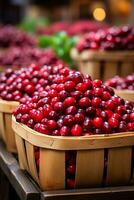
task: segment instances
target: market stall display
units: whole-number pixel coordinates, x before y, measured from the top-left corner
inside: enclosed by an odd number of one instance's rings
[[[71,54],[71,56],[75,61],[78,65],[80,71],[86,74],[92,75],[93,79],[99,78],[102,80],[106,80],[117,74],[122,76],[132,73],[134,70],[134,64],[133,66],[134,60],[134,28],[132,27],[124,26],[122,27],[112,27],[106,30],[99,30],[98,32],[94,33],[90,33],[83,36],[76,46],[76,47],[72,49]]]
[[[101,80],[96,80],[92,81],[90,76],[85,76],[79,72],[70,70],[66,68],[62,68],[59,74],[54,77],[51,85],[49,84],[44,87],[44,94],[39,94],[35,96],[27,103],[26,102],[18,107],[15,111],[12,123],[15,134],[20,164],[21,168],[28,170],[32,176],[40,185],[43,190],[53,190],[57,189],[89,187],[107,185],[117,185],[130,183],[131,179],[132,161],[132,146],[134,143],[134,108],[132,103],[124,100],[114,94],[114,90],[111,88],[104,85]],[[129,118],[128,122],[123,118],[126,114]],[[60,175],[53,179],[55,173]],[[124,167],[119,169],[120,164]]]
[[[134,102],[134,73],[125,77],[122,77],[116,76],[110,79],[105,82],[106,85],[114,88],[116,94],[123,98],[128,100],[132,102]]]

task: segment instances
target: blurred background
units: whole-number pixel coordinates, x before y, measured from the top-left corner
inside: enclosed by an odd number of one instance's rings
[[[66,20],[67,21],[71,21],[79,19],[87,19],[101,22],[105,22],[118,25],[119,24],[133,24],[134,18],[134,0],[76,0],[51,0],[47,1],[41,0],[6,0],[0,0],[0,22],[8,24],[10,23],[14,24],[18,23],[22,20],[27,16],[33,17],[37,17],[42,16],[51,21],[62,21]]]

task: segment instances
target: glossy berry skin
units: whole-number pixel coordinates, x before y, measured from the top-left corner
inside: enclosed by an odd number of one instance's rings
[[[94,97],[91,102],[93,107],[99,107],[101,103],[101,99],[98,97]]]
[[[83,123],[84,119],[84,115],[81,113],[77,113],[76,115],[75,113],[74,119],[75,117],[75,122],[79,124]]]
[[[57,125],[56,121],[54,120],[49,120],[47,123],[48,128],[52,130],[55,129],[56,129]]]
[[[72,128],[71,131],[71,135],[74,136],[81,136],[82,134],[82,129],[80,125],[79,124],[75,124]]]
[[[89,98],[88,97],[84,97],[80,99],[79,102],[79,106],[83,108],[89,107],[91,104],[91,102]]]
[[[115,128],[119,126],[119,120],[115,118],[113,118],[111,117],[108,121],[109,125],[113,128]]]
[[[64,108],[64,106],[62,102],[57,102],[53,105],[55,106],[53,107],[55,111],[59,112],[63,110]]]
[[[69,81],[65,82],[65,90],[69,92],[73,91],[75,88],[75,83],[72,81]]]
[[[101,128],[103,124],[103,121],[101,117],[96,117],[95,119],[94,117],[93,124],[95,128]]]
[[[66,114],[75,114],[77,112],[77,108],[75,106],[71,106],[66,109]]]
[[[72,106],[75,105],[76,101],[74,97],[68,97],[63,101],[65,102],[63,102],[66,107]]]
[[[87,84],[83,82],[84,83],[78,83],[76,86],[76,88],[78,91],[85,92],[87,88]]]
[[[66,126],[70,126],[74,124],[75,120],[73,115],[66,115],[64,118],[63,122]]]
[[[70,130],[67,126],[63,126],[60,130],[60,135],[62,136],[66,136],[70,135]]]

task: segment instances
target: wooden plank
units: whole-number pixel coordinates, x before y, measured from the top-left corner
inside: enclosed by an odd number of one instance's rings
[[[15,138],[16,142],[18,155],[20,167],[21,169],[25,169],[25,170],[29,171],[28,163],[27,159],[26,154],[25,144],[23,138],[22,139],[19,135],[15,134]]]
[[[4,118],[5,120],[4,113],[2,112],[0,112],[0,139],[1,137],[4,142],[6,141],[5,136],[5,122]]]
[[[90,75],[93,80],[95,79],[99,79],[102,77],[100,75],[101,71],[100,73],[101,67],[101,66],[99,62],[89,61],[81,61],[79,64],[79,71],[86,75],[86,74]]]
[[[39,173],[40,185],[43,190],[47,190],[64,189],[65,187],[65,151],[58,151],[46,149],[41,148],[40,151],[40,160]]]
[[[78,137],[72,137],[56,136],[52,136],[39,133],[31,129],[25,125],[17,123],[13,116],[12,126],[15,132],[15,133],[19,135],[30,143],[38,147],[46,148],[50,149],[63,150],[72,150],[97,149],[106,148],[131,146],[134,145],[134,132],[130,132],[118,133],[106,135],[98,135]]]
[[[12,128],[12,117],[11,113],[4,113],[5,127],[5,134],[4,132],[6,140],[5,141],[7,148],[8,151],[11,152],[16,153],[17,151],[15,139],[15,134]]]
[[[124,77],[134,72],[134,62],[123,62],[121,66],[121,72],[122,73],[119,75]]]
[[[132,147],[127,147],[125,148],[113,148],[108,150],[108,156],[107,173],[107,179],[106,181],[108,185],[124,185],[129,183],[130,182],[132,161]]]
[[[118,74],[118,63],[116,62],[112,62],[108,61],[110,62],[105,62],[104,64],[104,68],[103,81],[105,81],[110,78],[111,78],[116,75]]]
[[[27,155],[29,170],[29,171],[32,176],[36,181],[39,185],[39,179],[38,175],[37,170],[35,159],[34,150],[34,146],[30,144],[30,143],[25,141]]]
[[[125,90],[127,89],[123,90],[120,90],[114,89],[116,95],[120,96],[120,97],[129,101],[130,101],[134,102],[134,91],[130,90]]]
[[[103,149],[101,150],[89,150],[77,151],[76,168],[76,188],[82,188],[97,186],[101,186],[103,178],[104,162],[104,151]]]
[[[0,141],[0,168],[6,176],[16,191],[21,200],[39,200],[40,198],[40,191],[38,187],[37,186],[28,175],[21,170],[20,169],[18,164],[16,160],[13,156],[13,155],[6,151],[5,147],[2,141]]]

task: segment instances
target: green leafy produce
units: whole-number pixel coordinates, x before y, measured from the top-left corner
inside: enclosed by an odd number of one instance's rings
[[[41,48],[45,48],[49,47],[53,48],[59,58],[63,59],[63,60],[72,66],[73,66],[73,62],[70,57],[70,52],[71,48],[75,45],[78,40],[78,37],[74,36],[73,37],[69,37],[65,32],[61,32],[57,33],[51,36],[46,35],[40,36],[39,35],[38,41],[39,45]]]

